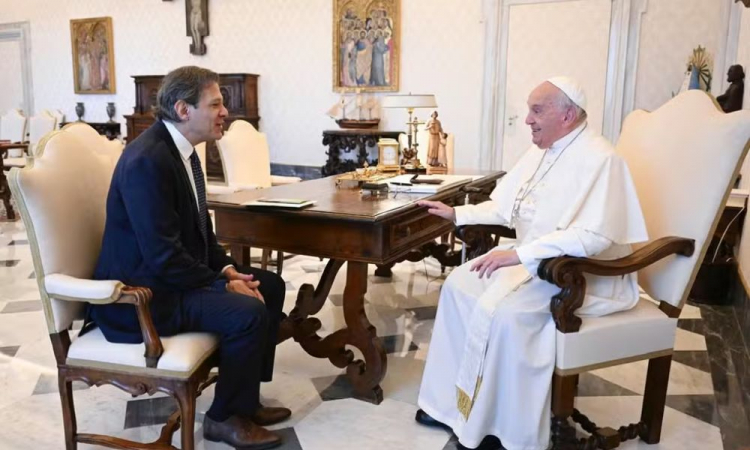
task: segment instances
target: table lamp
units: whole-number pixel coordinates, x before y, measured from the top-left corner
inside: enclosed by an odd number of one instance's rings
[[[416,133],[418,124],[423,123],[418,121],[413,115],[414,109],[421,108],[437,108],[435,96],[431,94],[409,94],[403,95],[390,95],[383,98],[382,108],[403,108],[407,109],[409,115],[407,139],[408,139],[408,151],[416,162],[416,168],[421,167],[417,156],[417,152],[418,144],[416,140]]]

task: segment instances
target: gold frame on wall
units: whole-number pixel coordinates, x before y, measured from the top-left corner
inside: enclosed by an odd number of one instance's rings
[[[76,94],[114,94],[116,90],[116,82],[115,78],[112,21],[111,17],[97,17],[99,18],[76,19],[70,20],[71,42],[74,82],[74,90]],[[106,73],[101,69],[106,68]]]
[[[399,90],[400,30],[400,6],[401,0],[333,0],[332,41],[332,82],[333,90],[337,92],[393,92]],[[370,50],[370,64],[356,66],[355,73],[355,81],[348,81],[343,75],[343,62],[347,51],[342,42],[342,38],[346,36],[348,31],[369,34],[371,31],[376,43],[380,37],[379,48],[382,53],[384,44],[387,48],[387,54],[380,53],[386,62],[380,75],[380,83],[371,81],[371,74],[365,73],[372,70],[372,47],[368,48],[364,45],[365,49],[362,53],[366,54]],[[384,34],[390,33],[389,40],[381,36],[377,36],[379,30]],[[359,41],[354,41],[346,44],[359,48]],[[386,11],[385,17],[380,17],[381,11]],[[372,41],[367,36],[365,40],[368,44]],[[363,84],[351,84],[363,81]],[[376,20],[381,23],[373,24]],[[373,18],[373,12],[377,17]]]

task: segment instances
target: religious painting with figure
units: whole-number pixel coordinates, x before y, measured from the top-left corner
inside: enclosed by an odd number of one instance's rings
[[[349,92],[358,90],[362,92],[389,91],[398,91],[399,82],[400,20],[400,0],[334,0],[333,35],[333,89],[339,92]]]
[[[76,94],[115,94],[115,80],[112,23],[111,17],[98,17],[100,18],[78,19],[70,20],[73,68],[74,74],[74,90]]]

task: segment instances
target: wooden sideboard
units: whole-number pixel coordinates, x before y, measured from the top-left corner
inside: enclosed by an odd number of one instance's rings
[[[109,140],[113,140],[120,136],[121,132],[121,126],[119,122],[86,122],[82,121],[80,122],[85,123],[93,128],[101,135],[106,136]],[[61,129],[69,123],[76,123],[74,122],[61,122],[58,127]]]
[[[252,74],[220,74],[220,90],[224,99],[224,104],[229,113],[225,123],[227,128],[235,120],[241,119],[250,122],[258,129],[260,119],[258,105],[258,75]],[[127,138],[130,142],[150,126],[155,121],[152,109],[156,102],[156,96],[164,75],[141,75],[133,76],[136,92],[136,103],[133,114],[125,116],[127,124]],[[214,179],[224,180],[224,176],[220,157],[214,142],[207,142],[207,176]]]

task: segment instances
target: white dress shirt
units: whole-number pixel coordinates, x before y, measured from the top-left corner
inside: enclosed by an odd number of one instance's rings
[[[165,120],[163,122],[171,136],[181,156],[196,202],[197,209],[199,206],[199,201],[191,164],[190,157],[195,150],[193,146],[175,126],[170,122]],[[223,273],[229,268],[235,266],[231,265],[226,265],[220,272]]]

